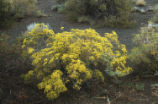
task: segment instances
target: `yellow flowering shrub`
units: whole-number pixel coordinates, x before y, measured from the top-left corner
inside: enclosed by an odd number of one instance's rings
[[[121,44],[118,40],[117,34],[114,32],[110,33],[106,33],[104,37],[101,37],[99,33],[98,33],[93,29],[87,29],[83,30],[77,29],[73,29],[69,32],[65,31],[56,34],[45,25],[43,24],[37,24],[34,29],[30,32],[26,33],[26,37],[23,42],[22,46],[25,54],[31,58],[32,58],[32,64],[34,65],[34,69],[32,69],[25,75],[25,79],[35,78],[39,80],[38,87],[39,89],[43,89],[49,99],[54,99],[58,97],[60,93],[64,92],[68,90],[67,85],[69,85],[76,90],[80,90],[82,84],[91,79],[98,79],[104,81],[104,77],[105,70],[110,70],[117,73],[116,76],[123,76],[128,74],[132,70],[130,67],[126,67],[127,51],[125,45]]]

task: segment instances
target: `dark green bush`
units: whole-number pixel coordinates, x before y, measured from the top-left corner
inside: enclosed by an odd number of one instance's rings
[[[102,26],[107,25],[111,27],[115,27],[119,26],[124,27],[129,27],[133,25],[134,24],[132,20],[131,19],[131,4],[129,0],[66,0],[65,3],[65,7],[64,11],[66,15],[67,14],[70,20],[80,22],[87,22],[93,25],[94,24],[99,24],[99,26]]]
[[[7,72],[9,74],[11,74],[13,72],[20,72],[25,70],[22,70],[27,68],[27,66],[31,67],[26,63],[25,62],[27,61],[24,61],[21,55],[22,51],[21,44],[21,39],[18,39],[15,43],[15,40],[11,39],[13,38],[8,35],[4,34],[0,34],[0,69],[1,67],[0,72],[1,74]],[[16,70],[18,71],[15,71]]]
[[[16,18],[22,18],[28,16],[40,16],[41,15],[41,11],[38,9],[37,4],[38,1],[36,0],[12,0],[11,4],[12,4],[14,15],[15,13]]]
[[[62,3],[66,1],[67,0],[56,0],[57,3]]]
[[[14,21],[12,20],[23,18],[27,16],[41,16],[42,14],[40,10],[38,9],[37,4],[37,0],[0,0],[0,27],[9,26],[12,22],[10,21]]]
[[[136,73],[141,74],[139,75],[149,74],[149,73],[153,75],[154,74],[158,71],[158,32],[154,31],[155,30],[150,30],[147,28],[143,28],[141,33],[136,35],[134,39],[134,43],[137,45],[132,49],[132,51],[129,56],[129,58],[134,68]]]
[[[155,14],[152,20],[153,22],[158,23],[158,3],[157,5],[156,3],[155,8],[154,10]]]
[[[10,3],[5,0],[0,0],[0,27],[7,26],[11,23],[11,20],[13,20],[12,12],[12,8]]]

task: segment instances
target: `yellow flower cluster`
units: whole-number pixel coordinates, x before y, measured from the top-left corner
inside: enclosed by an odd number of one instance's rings
[[[67,74],[70,75],[68,77],[72,80],[76,81],[75,85],[74,83],[74,88],[76,89],[80,89],[80,84],[81,86],[82,82],[87,80],[91,78],[92,77],[91,74],[90,70],[87,69],[85,64],[80,60],[79,59],[77,60],[72,60],[66,67]]]
[[[28,48],[28,54],[32,54],[34,51],[34,49],[32,48]]]
[[[48,95],[46,96],[50,99],[54,99],[58,97],[60,93],[67,91],[67,89],[64,83],[63,82],[62,77],[63,73],[59,70],[54,70],[52,74],[46,77],[42,80],[43,81],[39,83],[38,86],[39,89],[44,89],[44,92]]]
[[[27,48],[27,52],[33,60],[32,63],[35,67],[33,71],[33,75],[42,82],[38,84],[39,89],[44,89],[44,91],[47,95],[48,98],[53,99],[57,98],[61,93],[67,91],[66,84],[73,84],[72,87],[78,91],[81,87],[82,83],[87,81],[95,77],[95,78],[100,79],[104,81],[103,71],[106,70],[106,64],[102,60],[102,55],[107,54],[113,57],[112,60],[108,60],[108,63],[110,63],[110,67],[112,67],[113,71],[120,72],[120,76],[124,75],[130,72],[131,68],[125,66],[127,57],[127,51],[125,46],[119,43],[117,35],[114,31],[112,34],[108,33],[103,37],[93,29],[87,29],[83,30],[77,29],[73,29],[69,32],[65,31],[55,34],[53,30],[49,30],[47,26],[43,24],[38,24],[31,32],[27,33],[27,37],[23,40],[23,46],[24,52]]]
[[[104,77],[101,71],[97,69],[95,70],[94,70],[93,74],[94,78],[98,79],[102,79],[100,80],[104,81]]]
[[[29,32],[26,32],[25,34],[26,36],[23,42],[22,48],[25,49],[27,49],[29,54],[33,53],[34,50],[39,50],[43,48],[46,44],[46,40],[49,38],[47,37],[54,36],[54,31],[49,29],[47,25],[43,24],[37,24],[33,30]]]
[[[132,68],[130,67],[126,67],[126,61],[128,57],[127,54],[126,46],[122,44],[120,44],[119,40],[118,42],[118,37],[116,33],[116,32],[113,31],[112,34],[107,33],[105,34],[107,38],[111,40],[111,42],[114,42],[117,47],[117,50],[113,50],[113,53],[110,55],[114,56],[111,61],[110,63],[110,67],[115,70],[116,73],[119,73],[116,75],[120,77],[128,74],[132,71]]]

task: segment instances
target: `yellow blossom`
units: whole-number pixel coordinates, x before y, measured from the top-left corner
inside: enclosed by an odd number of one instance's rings
[[[34,51],[34,49],[32,48],[28,48],[28,54],[32,54]]]
[[[64,30],[64,27],[59,28],[62,30]]]

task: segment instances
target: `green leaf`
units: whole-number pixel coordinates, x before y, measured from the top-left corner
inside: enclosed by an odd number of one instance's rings
[[[139,91],[144,91],[144,84],[143,83],[139,83],[137,84],[136,85],[136,90]]]

